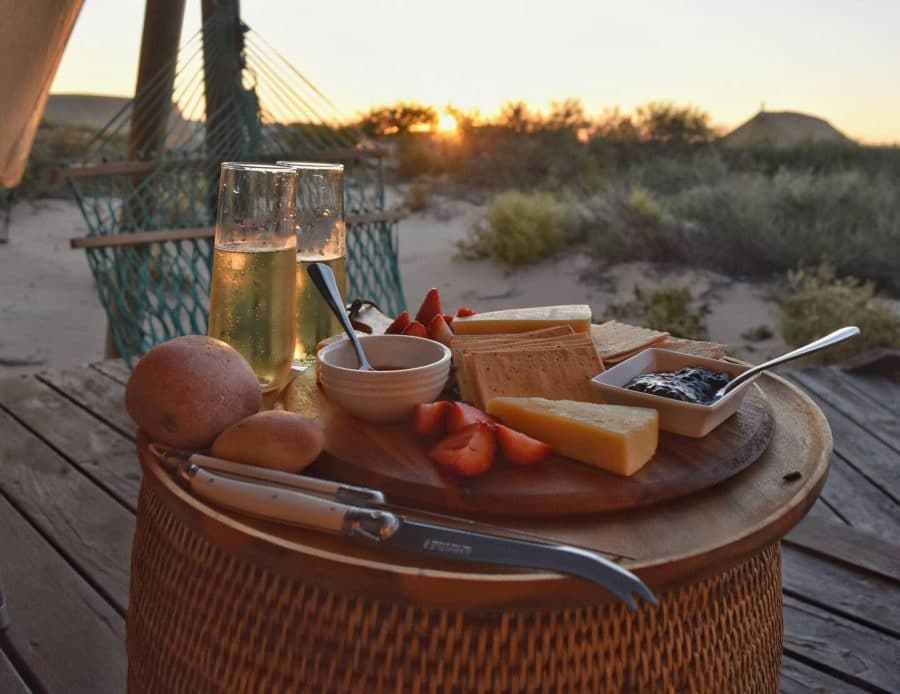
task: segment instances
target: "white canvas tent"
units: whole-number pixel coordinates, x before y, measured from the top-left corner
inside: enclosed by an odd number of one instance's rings
[[[16,186],[22,178],[30,150],[47,101],[49,90],[71,32],[84,0],[0,0],[0,92],[3,96],[0,100],[0,185],[9,188]]]

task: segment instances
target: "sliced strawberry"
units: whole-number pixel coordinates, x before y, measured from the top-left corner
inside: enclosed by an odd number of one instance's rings
[[[427,332],[429,338],[448,346],[453,337],[453,333],[444,319],[443,315],[437,314],[428,325]]]
[[[448,326],[452,325],[453,319],[456,317],[452,314],[448,314],[444,313],[445,314],[442,314],[444,319]]]
[[[421,322],[413,320],[403,329],[402,334],[407,335],[411,335],[424,338],[428,337],[427,329]]]
[[[414,427],[417,434],[424,436],[437,436],[444,433],[446,421],[446,416],[452,404],[450,401],[443,400],[430,403],[422,403],[415,406],[414,413]]]
[[[442,313],[439,293],[436,288],[432,288],[428,292],[419,309],[416,315],[415,320],[426,326],[430,323],[434,316]]]
[[[411,322],[408,311],[403,310],[396,318],[385,331],[386,334],[402,334],[404,330]]]
[[[456,317],[466,317],[470,316],[475,315],[476,312],[466,307],[461,307],[457,310]]]
[[[447,417],[447,430],[451,433],[461,430],[470,425],[477,422],[485,423],[492,427],[495,425],[494,420],[481,410],[465,403],[459,402],[452,402]]]
[[[551,448],[547,443],[534,439],[527,435],[503,425],[497,424],[496,429],[498,441],[503,456],[512,462],[523,465],[530,465],[546,458],[551,453]]]
[[[463,429],[444,438],[431,448],[428,455],[436,463],[458,474],[465,476],[473,476],[481,474],[488,470],[492,464],[496,453],[497,445],[497,439],[492,427],[483,422],[476,422]]]

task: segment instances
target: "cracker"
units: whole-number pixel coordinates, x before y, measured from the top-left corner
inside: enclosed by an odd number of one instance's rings
[[[623,360],[623,355],[630,356],[647,347],[654,346],[668,337],[669,333],[612,321],[608,321],[604,323],[592,325],[590,333],[598,353],[605,363],[612,363]]]
[[[720,343],[708,341],[698,341],[673,337],[669,336],[659,346],[660,348],[679,352],[694,356],[715,359],[722,359],[728,346]]]
[[[573,329],[568,325],[561,325],[527,331],[522,333],[508,334],[474,335],[453,336],[450,346],[460,397],[463,401],[472,402],[474,398],[474,394],[471,384],[471,372],[466,363],[465,355],[472,349],[498,347],[544,337],[558,337],[575,334]]]
[[[478,406],[483,407],[489,399],[500,396],[543,397],[549,399],[560,399],[592,401],[589,380],[602,370],[602,363],[592,344],[560,348],[517,350],[498,352],[483,352],[472,356],[472,380]]]

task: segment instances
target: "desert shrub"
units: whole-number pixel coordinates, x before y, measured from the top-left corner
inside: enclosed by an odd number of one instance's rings
[[[432,192],[432,187],[428,182],[421,180],[416,180],[409,188],[405,198],[404,205],[409,211],[414,213],[423,211],[427,209],[431,200]]]
[[[631,188],[616,186],[594,195],[583,203],[582,235],[596,257],[606,263],[633,260],[642,260],[660,262],[677,262],[682,261],[681,232],[674,224],[659,198],[650,191],[639,186]]]
[[[750,342],[758,342],[770,339],[775,336],[772,330],[768,325],[762,324],[742,332],[740,336],[741,338]]]
[[[824,263],[815,268],[802,267],[788,274],[787,298],[782,302],[780,319],[782,335],[788,344],[794,346],[805,344],[838,328],[848,325],[857,325],[861,331],[860,336],[808,358],[819,363],[832,363],[876,347],[900,348],[900,315],[874,301],[874,284],[851,277],[838,277],[833,266]]]
[[[800,264],[833,263],[839,273],[866,277],[888,288],[900,288],[896,270],[900,261],[900,198],[893,183],[883,176],[870,177],[853,170],[820,175],[783,170],[770,178],[760,175],[729,176],[715,185],[701,185],[679,193],[668,200],[668,210],[682,228],[689,262],[728,272],[747,274],[768,274],[785,271]]]
[[[613,318],[634,320],[652,329],[668,332],[677,337],[699,340],[708,340],[708,329],[704,318],[709,312],[708,305],[702,304],[693,309],[694,302],[690,289],[686,287],[662,287],[648,291],[637,285],[634,289],[634,299],[624,304],[612,304],[607,309],[607,315]]]
[[[461,257],[470,259],[489,258],[506,265],[515,266],[533,263],[544,259],[558,250],[570,240],[577,229],[575,208],[569,201],[548,192],[524,193],[517,191],[508,191],[495,197],[488,210],[485,219],[475,225],[466,239],[458,244]]]

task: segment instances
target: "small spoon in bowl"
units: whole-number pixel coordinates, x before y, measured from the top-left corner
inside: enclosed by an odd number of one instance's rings
[[[376,371],[367,360],[360,342],[345,310],[343,301],[339,291],[333,271],[328,265],[321,263],[311,263],[306,270],[308,274],[333,313],[337,316],[343,328],[350,339],[359,361],[359,370],[366,371]]]
[[[859,328],[855,326],[848,326],[837,330],[825,336],[785,354],[774,358],[751,368],[736,377],[716,392],[714,399],[718,400],[757,374],[775,366],[812,353],[833,345],[860,334]]]

